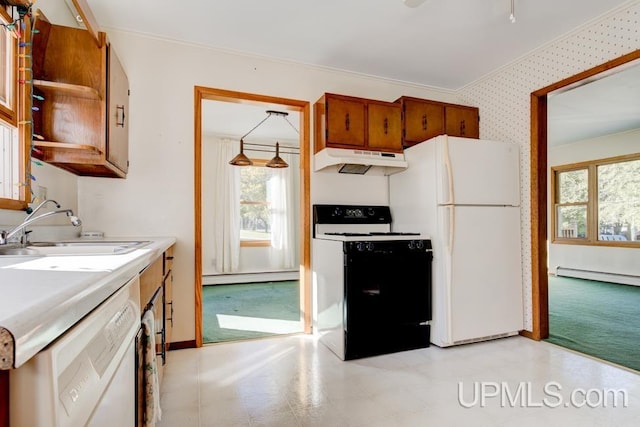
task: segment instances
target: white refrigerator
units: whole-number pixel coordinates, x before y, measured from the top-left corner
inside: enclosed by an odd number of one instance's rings
[[[497,338],[516,334],[523,329],[523,292],[522,287],[519,152],[518,146],[512,143],[453,137],[442,135],[406,149],[404,153],[409,166],[406,170],[389,177],[389,192],[393,231],[418,232],[431,236],[433,247],[433,315],[431,331],[431,343],[442,347]]]

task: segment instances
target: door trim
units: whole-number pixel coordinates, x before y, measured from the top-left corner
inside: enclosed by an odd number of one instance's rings
[[[298,100],[198,86],[194,86],[194,93],[194,195],[195,231],[194,259],[195,279],[195,329],[196,347],[203,346],[202,332],[202,235],[202,121],[202,100],[210,100],[258,105],[267,104],[280,104],[285,110],[296,111],[300,113],[300,188],[300,307],[305,333],[311,333],[311,282],[310,259],[310,151],[310,102]]]
[[[547,154],[547,95],[552,92],[559,91],[565,91],[588,83],[619,71],[621,66],[628,65],[633,61],[640,59],[640,49],[639,49],[542,88],[531,93],[531,135],[530,155],[531,225],[532,298],[532,329],[531,333],[524,331],[523,335],[538,340],[547,338],[549,334],[548,303],[548,291],[547,238],[548,233],[547,214],[548,209],[547,194],[547,171],[548,167]]]

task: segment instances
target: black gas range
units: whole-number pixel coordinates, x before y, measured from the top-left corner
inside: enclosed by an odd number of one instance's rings
[[[314,237],[312,267],[316,292],[318,329],[321,341],[342,359],[346,360],[429,346],[431,311],[431,270],[432,252],[430,239],[418,233],[391,231],[391,213],[388,206],[336,205],[313,205]]]

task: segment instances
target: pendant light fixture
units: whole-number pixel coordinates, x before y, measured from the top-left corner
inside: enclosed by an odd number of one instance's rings
[[[299,134],[299,132],[287,118],[288,114],[289,113],[272,110],[266,110],[267,116],[249,131],[240,138],[240,153],[233,158],[229,163],[229,164],[237,166],[249,166],[254,164],[244,153],[244,139],[273,115],[281,117]],[[275,156],[264,166],[272,168],[285,168],[289,166],[279,155],[279,143],[276,141],[275,148]],[[264,144],[248,144],[253,145],[264,146]],[[290,149],[297,149],[294,147],[286,147]],[[264,150],[255,150],[258,151],[266,151]]]
[[[253,163],[244,153],[244,142],[242,138],[240,140],[240,153],[235,156],[229,163],[232,165],[239,166],[248,166],[253,165]]]
[[[266,163],[265,167],[276,168],[285,168],[289,166],[279,155],[279,144],[280,143],[276,142],[276,153],[275,157],[270,160],[270,161]]]

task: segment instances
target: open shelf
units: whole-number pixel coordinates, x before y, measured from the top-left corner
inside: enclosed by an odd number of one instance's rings
[[[69,149],[90,152],[100,154],[101,152],[97,147],[90,145],[70,143],[50,141],[33,140],[33,146],[46,149],[50,148],[57,149]]]
[[[99,92],[93,88],[85,86],[63,83],[51,81],[34,79],[33,82],[34,86],[46,94],[50,93],[59,95],[72,96],[77,98],[81,98],[97,100],[103,100]]]

